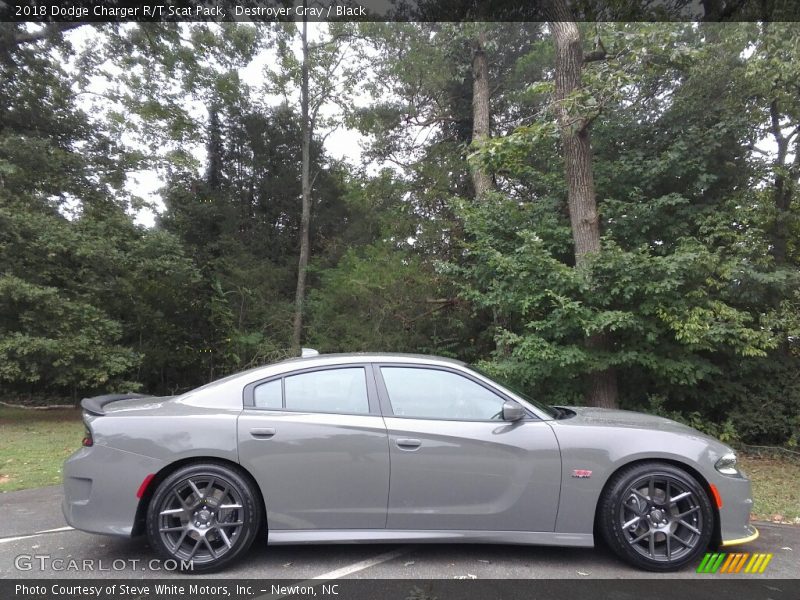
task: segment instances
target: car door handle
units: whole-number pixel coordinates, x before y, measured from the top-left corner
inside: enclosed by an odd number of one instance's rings
[[[417,448],[421,446],[421,442],[419,439],[405,438],[400,438],[396,440],[396,444],[399,448],[408,450]]]
[[[251,428],[250,431],[251,436],[257,439],[269,439],[274,436],[276,432],[275,428]]]

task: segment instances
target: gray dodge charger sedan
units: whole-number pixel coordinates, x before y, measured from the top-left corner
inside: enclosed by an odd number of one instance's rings
[[[69,525],[85,531],[126,536],[145,534],[163,557],[192,562],[194,571],[220,568],[245,553],[257,537],[265,536],[270,544],[378,542],[481,542],[592,547],[600,535],[619,557],[643,569],[666,571],[687,566],[710,546],[746,543],[759,534],[748,522],[752,503],[750,482],[738,469],[730,447],[689,427],[664,418],[620,410],[545,406],[503,386],[463,363],[439,357],[391,354],[318,355],[310,350],[305,356],[239,373],[176,397],[146,397],[133,394],[102,396],[83,400],[86,435],[82,447],[64,464],[64,513]]]

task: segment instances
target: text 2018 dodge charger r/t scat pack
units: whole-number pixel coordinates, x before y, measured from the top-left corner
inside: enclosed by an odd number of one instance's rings
[[[310,355],[236,374],[177,397],[105,396],[83,400],[87,433],[84,446],[66,461],[64,513],[69,524],[84,531],[128,536],[146,533],[152,545],[165,557],[193,561],[194,570],[218,568],[241,556],[260,535],[271,544],[363,542],[490,542],[591,547],[596,531],[620,557],[639,567],[656,571],[677,569],[691,562],[710,545],[743,543],[759,535],[748,523],[752,503],[750,482],[738,469],[731,448],[693,429],[667,419],[626,411],[573,407],[553,408],[530,400],[460,362],[438,357],[382,354],[320,355]]]

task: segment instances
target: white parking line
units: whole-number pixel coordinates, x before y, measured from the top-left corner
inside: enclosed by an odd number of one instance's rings
[[[31,535],[26,535],[14,537],[0,539],[0,544],[13,542],[16,541],[21,540],[38,537],[45,534],[29,534]]]
[[[369,559],[364,560],[345,567],[322,574],[313,578],[313,580],[329,580],[341,578],[356,572],[361,571],[396,558],[411,551],[413,547],[408,546],[397,550],[381,554]]]
[[[4,538],[0,538],[0,544],[12,542],[20,540],[38,537],[44,535],[61,532],[67,531],[74,530],[74,528],[68,526],[66,527],[56,528],[54,529],[44,530],[31,534],[19,536]]]
[[[74,530],[74,528],[70,526],[65,526],[63,527],[45,530],[43,530],[35,532],[37,534],[43,534],[60,532],[65,531]]]

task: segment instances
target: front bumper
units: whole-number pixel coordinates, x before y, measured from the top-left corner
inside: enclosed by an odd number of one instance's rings
[[[759,534],[757,529],[750,524],[750,517],[753,506],[751,483],[749,479],[744,476],[738,477],[731,477],[718,474],[712,482],[718,489],[722,504],[719,510],[721,546],[726,547],[750,542],[756,540]]]
[[[733,539],[728,540],[721,543],[721,547],[727,547],[739,545],[748,543],[754,541],[758,538],[760,534],[757,528],[753,526],[748,525],[747,529],[753,532],[749,535],[741,538]]]
[[[130,536],[133,528],[139,501],[136,494],[142,482],[147,475],[158,472],[165,464],[161,461],[136,454],[113,449],[102,445],[81,448],[65,461],[63,470],[64,484],[64,499],[62,503],[62,510],[68,524],[77,529],[94,533],[124,536]]]

